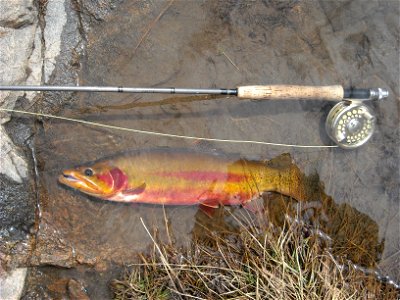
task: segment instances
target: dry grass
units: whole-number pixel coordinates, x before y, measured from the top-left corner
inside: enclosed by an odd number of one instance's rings
[[[131,266],[123,278],[112,282],[115,299],[317,299],[397,299],[397,291],[392,286],[381,283],[374,278],[356,270],[352,266],[345,267],[338,262],[323,245],[324,241],[307,231],[303,225],[289,217],[285,221],[283,227],[276,227],[260,216],[256,224],[253,218],[239,218],[232,215],[236,222],[236,230],[199,230],[206,234],[195,237],[187,249],[179,249],[170,244],[159,244],[152,238],[155,246],[152,254],[148,256],[141,256],[142,263]]]

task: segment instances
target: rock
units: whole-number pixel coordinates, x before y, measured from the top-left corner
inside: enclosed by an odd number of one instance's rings
[[[33,48],[29,58],[28,65],[28,69],[29,73],[26,79],[26,85],[40,85],[42,78],[42,67],[43,63],[42,52],[42,32],[37,26],[36,29],[33,42]],[[37,92],[26,92],[25,96],[30,102],[36,96]]]
[[[88,300],[90,299],[86,293],[85,287],[79,281],[72,279],[71,278],[68,282],[67,287],[68,293],[71,300]]]
[[[37,11],[32,0],[20,0],[18,1],[0,1],[0,8],[0,80],[1,84],[40,84],[41,80],[42,59],[41,58],[41,31],[38,24]],[[1,150],[0,165],[0,173],[4,174],[16,182],[21,182],[27,175],[27,164],[22,155],[21,156],[12,141],[5,132],[3,128],[0,128],[0,146]],[[0,93],[0,107],[5,107],[10,109],[14,108],[17,98],[25,94],[22,92],[9,92],[5,91]],[[9,121],[10,117],[2,113],[0,123],[3,124]],[[30,101],[35,97],[36,93],[27,93],[26,98]]]
[[[0,272],[0,299],[5,299],[9,300],[20,299],[21,295],[24,285],[27,272],[27,268],[18,268],[11,271],[10,273]]]
[[[84,285],[79,281],[72,278],[66,278],[63,277],[48,284],[46,288],[53,297],[52,299],[56,298],[57,299],[61,298],[64,299],[66,294],[69,295],[67,299],[74,300],[88,300],[90,299],[87,294]]]
[[[0,1],[0,8],[1,13],[0,22],[0,81],[2,85],[11,84],[22,84],[29,79],[29,84],[39,84],[41,79],[40,77],[42,65],[40,57],[41,51],[41,37],[40,28],[38,25],[37,10],[33,4],[33,0],[19,1],[19,5],[14,2]],[[18,97],[22,96],[23,92],[0,92],[0,107],[13,108]],[[13,23],[17,24],[24,23],[24,26],[10,27],[6,27],[3,25]],[[7,122],[9,118],[2,118],[1,124]],[[32,93],[29,95],[31,100],[35,94]],[[3,14],[6,10],[8,12]]]
[[[0,13],[1,17],[0,24],[1,27],[6,27],[16,29],[35,24],[36,15],[37,15],[35,7],[33,4],[33,0],[21,0],[17,1],[0,1]]]
[[[21,184],[15,182],[9,179],[5,176],[0,176],[0,185],[1,189],[0,198],[0,249],[5,241],[3,237],[10,237],[5,240],[14,242],[24,238],[31,230],[34,223],[34,218],[35,214],[34,210],[35,204],[35,197],[30,190],[30,186],[24,181],[26,188],[21,188]]]
[[[48,82],[55,67],[57,57],[60,53],[61,47],[61,36],[65,25],[67,21],[67,17],[65,9],[65,1],[49,1],[47,5],[47,9],[45,19],[44,38],[45,42],[44,67],[44,78],[45,82]]]
[[[5,175],[11,179],[19,183],[22,183],[22,180],[27,177],[28,172],[27,167],[27,163],[24,159],[22,155],[20,155],[11,140],[5,132],[3,127],[0,127],[0,173]]]

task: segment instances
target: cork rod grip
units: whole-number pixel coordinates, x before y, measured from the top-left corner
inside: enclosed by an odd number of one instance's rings
[[[238,87],[238,98],[274,100],[317,100],[340,101],[344,98],[344,91],[343,87],[339,85],[327,86],[311,86],[289,85],[267,85],[265,86],[259,85],[253,86],[244,86]]]

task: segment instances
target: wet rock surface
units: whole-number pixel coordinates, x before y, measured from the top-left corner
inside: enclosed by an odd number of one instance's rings
[[[398,268],[392,268],[399,264],[399,148],[398,81],[399,67],[398,48],[399,8],[397,2],[333,1],[300,2],[296,1],[140,1],[64,1],[51,3],[25,1],[15,14],[1,2],[1,9],[11,14],[1,14],[0,27],[1,70],[13,70],[17,73],[1,72],[1,84],[47,84],[203,87],[233,87],[250,84],[305,84],[316,85],[341,84],[345,86],[388,88],[391,96],[383,103],[369,103],[377,115],[378,124],[376,132],[370,142],[361,148],[351,151],[336,149],[302,149],[252,145],[218,144],[221,151],[239,153],[248,158],[270,159],[283,152],[290,152],[297,165],[307,173],[316,171],[325,185],[325,190],[337,203],[336,213],[340,216],[330,235],[347,219],[364,220],[374,231],[369,245],[374,257],[380,256],[380,242],[385,238],[385,246],[380,265],[386,273],[400,280]],[[68,283],[71,278],[88,288],[88,296],[106,296],[107,272],[116,272],[112,266],[126,264],[136,260],[138,252],[147,250],[151,241],[140,222],[141,216],[150,228],[166,239],[167,228],[173,232],[177,243],[184,243],[191,235],[197,208],[166,208],[165,215],[170,224],[166,228],[163,208],[143,205],[136,206],[105,202],[87,197],[59,186],[56,179],[63,169],[128,149],[163,146],[176,147],[192,146],[188,141],[126,133],[55,120],[41,118],[29,131],[33,138],[32,142],[23,142],[19,137],[27,132],[15,125],[18,120],[5,124],[10,140],[2,126],[0,171],[8,177],[1,177],[0,217],[7,230],[22,227],[16,237],[20,238],[27,229],[23,228],[22,216],[37,217],[29,265],[40,266],[28,275],[26,299],[41,298],[78,292],[75,282]],[[162,95],[44,93],[40,94],[1,93],[1,107],[19,107],[120,126],[185,135],[308,145],[331,144],[324,130],[325,118],[333,104],[316,101],[268,102],[220,98],[201,101],[197,98]],[[42,282],[34,273],[51,273],[55,270],[58,277],[47,276]],[[42,268],[42,264],[72,269]],[[99,280],[105,285],[100,288],[94,280]],[[341,233],[344,246],[347,233]],[[17,45],[27,45],[16,52]],[[35,192],[27,191],[27,187],[34,187]],[[18,199],[14,206],[11,199]],[[349,212],[357,211],[356,217]]]

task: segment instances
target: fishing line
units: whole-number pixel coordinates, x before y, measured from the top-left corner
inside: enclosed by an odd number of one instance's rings
[[[186,139],[195,140],[201,140],[215,142],[235,143],[264,145],[284,147],[303,148],[338,148],[338,145],[302,145],[292,144],[276,143],[260,141],[248,140],[240,140],[224,139],[190,136],[173,134],[158,132],[137,129],[105,124],[83,120],[65,117],[42,113],[38,113],[18,110],[12,109],[0,108],[0,111],[10,112],[28,115],[40,116],[41,117],[56,119],[73,122],[79,123],[92,126],[105,128],[136,133],[141,134],[174,138]]]

